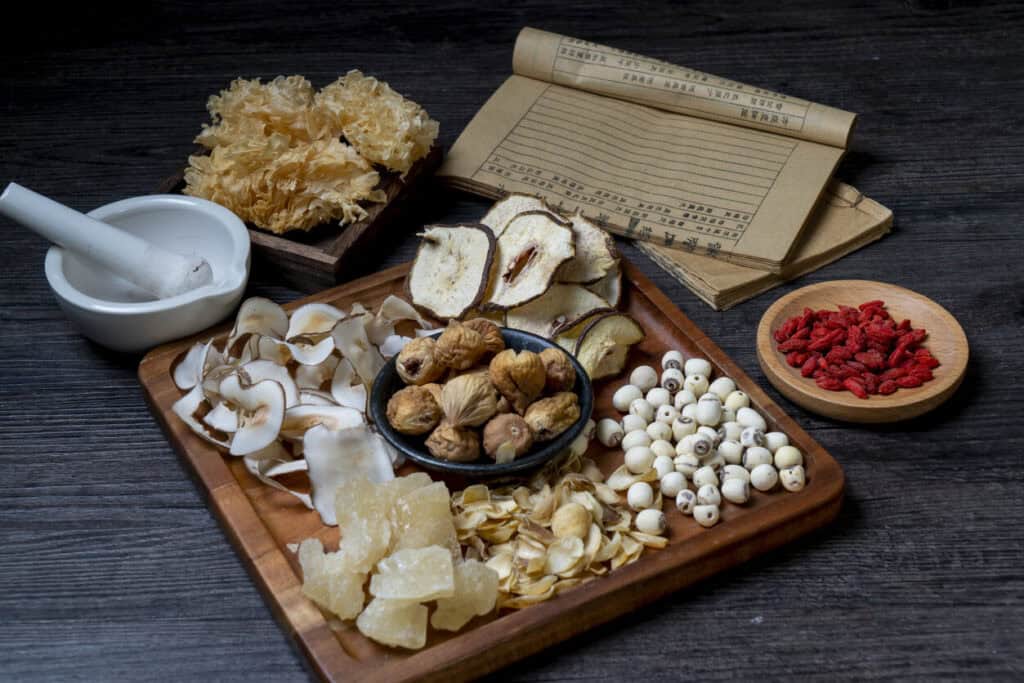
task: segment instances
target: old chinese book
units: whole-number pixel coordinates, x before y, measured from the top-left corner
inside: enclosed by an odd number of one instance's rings
[[[580,210],[612,232],[672,249],[709,256],[759,270],[781,273],[848,143],[856,115],[632,53],[526,27],[515,41],[513,73],[485,104],[457,140],[439,174],[447,183],[494,199],[512,191],[540,195],[562,211]]]

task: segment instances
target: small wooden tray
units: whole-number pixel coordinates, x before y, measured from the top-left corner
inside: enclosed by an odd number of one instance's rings
[[[969,354],[968,340],[960,324],[946,309],[925,296],[899,286],[868,280],[837,280],[807,286],[783,296],[770,306],[761,318],[757,333],[757,351],[760,364],[766,376],[779,392],[809,411],[838,420],[861,423],[886,423],[910,419],[930,411],[948,399],[960,385],[965,375]],[[779,352],[772,333],[789,318],[801,314],[804,308],[837,310],[839,304],[854,306],[872,300],[883,300],[890,314],[898,321],[909,317],[915,328],[923,327],[929,333],[924,344],[942,364],[933,370],[934,379],[917,388],[901,389],[887,396],[876,395],[861,399],[846,391],[836,392],[823,390],[785,362],[785,355]]]
[[[417,187],[432,175],[442,161],[443,151],[440,145],[435,145],[427,156],[415,163],[403,179],[398,173],[382,172],[380,186],[388,198],[384,203],[366,203],[367,216],[358,222],[342,227],[335,224],[321,225],[307,232],[297,230],[280,236],[249,225],[249,232],[255,257],[272,269],[279,281],[305,292],[315,292],[335,285],[345,271],[364,272],[359,265],[360,260],[368,255],[374,243],[405,209]],[[185,187],[183,173],[179,172],[162,183],[159,190],[164,193],[181,193]]]
[[[707,531],[673,509],[667,510],[669,544],[663,551],[647,550],[636,562],[574,588],[549,601],[521,610],[478,618],[457,634],[430,632],[425,649],[415,652],[386,648],[367,640],[351,624],[333,630],[319,609],[302,595],[298,560],[288,546],[316,534],[328,543],[338,535],[288,494],[263,485],[250,476],[240,459],[227,457],[194,435],[171,411],[171,405],[182,394],[171,381],[170,364],[195,341],[228,332],[228,326],[154,349],[142,361],[138,371],[147,401],[169,439],[207,492],[210,504],[278,618],[318,674],[327,681],[452,681],[479,677],[653,601],[662,596],[787,543],[831,521],[839,510],[845,478],[838,463],[791,419],[645,277],[630,264],[624,263],[624,309],[643,325],[648,338],[631,352],[630,365],[657,364],[666,349],[707,357],[718,372],[732,377],[774,428],[788,433],[791,442],[804,452],[808,483],[799,493],[757,493],[745,507],[723,503],[721,523]],[[408,268],[406,264],[287,305],[288,310],[311,301],[327,302],[347,308],[356,300],[373,309],[390,293],[400,293]],[[616,416],[610,399],[622,380],[596,383],[594,419]],[[595,440],[589,453],[607,475],[622,462],[621,452],[603,448]],[[402,473],[415,469],[407,464]]]

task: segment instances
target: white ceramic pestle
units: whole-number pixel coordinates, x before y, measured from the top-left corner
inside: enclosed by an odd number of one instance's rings
[[[94,219],[15,183],[10,183],[0,197],[0,213],[37,233],[52,242],[72,252],[82,255],[160,299],[170,298],[212,283],[213,275],[209,262],[199,256],[183,256],[152,244],[130,233]]]

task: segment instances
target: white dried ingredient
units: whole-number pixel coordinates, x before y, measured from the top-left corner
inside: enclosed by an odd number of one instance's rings
[[[638,415],[628,414],[623,416],[621,423],[624,431],[627,434],[633,431],[642,431],[646,429],[648,422]]]
[[[720,490],[722,497],[731,502],[737,504],[744,504],[749,500],[750,494],[750,484],[745,480],[738,478],[729,478],[723,482]]]
[[[711,382],[707,391],[716,395],[724,402],[736,389],[736,384],[731,378],[725,377],[720,377]]]
[[[764,446],[774,453],[784,446],[789,446],[789,441],[788,436],[784,433],[775,431],[764,434],[765,441]]]
[[[760,491],[765,492],[769,491],[775,486],[778,481],[778,474],[774,467],[770,464],[759,464],[751,470],[751,485]]]
[[[763,417],[754,409],[747,407],[742,407],[737,409],[737,421],[744,427],[754,427],[763,433],[767,430],[767,424]]]
[[[805,486],[806,476],[803,466],[799,465],[794,466],[784,469],[779,472],[779,477],[783,487],[788,491],[794,492],[802,490]]]
[[[670,404],[666,404],[661,406],[657,409],[655,417],[656,421],[664,423],[671,426],[680,416],[680,411]]]
[[[636,482],[629,487],[627,491],[627,502],[629,506],[635,510],[640,510],[648,508],[654,503],[654,491],[650,484],[646,482]]]
[[[742,463],[745,468],[751,471],[760,465],[771,464],[773,461],[773,457],[770,451],[763,447],[758,446],[754,446],[746,449],[743,455]]]
[[[697,503],[700,505],[720,505],[721,501],[721,494],[716,484],[703,484],[697,491]]]
[[[719,521],[720,515],[720,510],[718,505],[696,505],[693,509],[693,515],[695,520],[702,526],[708,528],[712,527]]]
[[[697,429],[697,422],[693,418],[680,416],[672,423],[673,436],[677,442],[690,435],[694,434]]]
[[[673,404],[676,409],[682,411],[686,405],[695,403],[697,399],[695,395],[692,391],[684,389],[675,394]]]
[[[663,440],[668,440],[672,438],[672,431],[670,426],[663,422],[655,421],[648,425],[645,431],[651,437],[652,441]]]
[[[777,469],[782,470],[801,465],[803,465],[803,456],[799,449],[786,445],[779,448],[774,454],[774,464]]]
[[[635,446],[626,451],[624,455],[624,462],[629,471],[635,474],[642,474],[648,471],[652,468],[655,456],[652,450],[646,446]]]
[[[656,455],[651,466],[655,471],[660,479],[670,472],[675,472],[673,458],[666,455]]]
[[[691,391],[694,395],[699,396],[707,392],[708,386],[708,380],[707,376],[699,374],[690,374],[685,377],[683,388],[686,390]]]
[[[663,371],[660,381],[661,387],[674,394],[682,389],[684,384],[685,378],[681,370],[674,368],[670,368]]]
[[[672,400],[672,396],[668,389],[656,386],[648,391],[645,397],[648,403],[650,403],[656,410],[665,405],[671,404]]]
[[[718,476],[713,468],[709,466],[702,466],[695,471],[692,476],[692,480],[694,484],[698,488],[707,484],[717,484],[718,480]]]
[[[636,521],[636,528],[640,531],[647,534],[660,535],[667,529],[667,522],[665,516],[661,510],[653,509],[644,509],[637,514]]]
[[[624,432],[622,426],[618,421],[608,418],[604,418],[597,423],[596,434],[599,442],[606,447],[615,447],[620,444],[624,436]]]
[[[660,489],[663,496],[674,499],[685,489],[687,485],[685,477],[682,473],[676,471],[672,471],[663,475],[660,480]]]
[[[612,401],[614,408],[620,412],[625,412],[629,411],[630,405],[634,400],[643,398],[644,392],[640,387],[632,384],[625,384],[618,389],[613,393]]]
[[[676,495],[676,507],[682,514],[687,515],[693,514],[696,503],[696,494],[692,491],[687,489],[683,489]]]
[[[687,360],[683,368],[684,373],[688,376],[693,375],[700,375],[706,378],[711,376],[712,372],[712,366],[706,359],[693,357]],[[698,394],[705,392],[694,392]]]
[[[635,368],[630,374],[629,380],[630,384],[638,387],[641,391],[646,392],[658,385],[658,375],[656,371],[652,366],[642,365]]]
[[[724,403],[725,407],[730,408],[735,411],[737,411],[743,407],[749,407],[750,403],[749,397],[745,392],[738,390],[733,390],[725,399]]]
[[[640,417],[648,424],[654,420],[655,412],[655,407],[649,402],[641,397],[632,401],[629,406],[629,413]]]
[[[676,455],[674,446],[667,440],[660,439],[652,442],[650,445],[651,450],[654,452],[656,457],[664,457],[671,461],[673,460]]]
[[[648,446],[654,441],[645,429],[629,431],[621,441],[621,448],[626,451],[638,446]]]
[[[723,460],[730,465],[739,465],[742,461],[743,446],[738,442],[727,440],[722,440],[715,451],[722,456]]]
[[[674,460],[675,470],[681,473],[688,477],[692,477],[701,466],[699,460],[692,454],[680,454]]]
[[[661,365],[663,369],[673,368],[678,369],[683,369],[684,359],[682,353],[677,350],[670,350],[664,354],[661,361]]]

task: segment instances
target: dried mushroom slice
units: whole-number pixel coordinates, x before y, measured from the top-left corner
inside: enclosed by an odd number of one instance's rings
[[[583,283],[594,283],[600,280],[617,265],[616,250],[613,238],[610,234],[579,213],[575,213],[570,219],[575,239],[576,254],[574,258],[562,266],[558,272],[558,280],[562,282]]]
[[[544,211],[556,215],[555,211],[542,199],[525,194],[513,193],[495,203],[481,219],[480,223],[491,229],[495,237],[499,237],[510,222],[520,214],[530,211]]]
[[[598,296],[581,285],[556,283],[541,296],[522,306],[507,311],[507,326],[529,332],[549,339],[554,337],[559,331],[570,327],[579,321],[600,311],[609,310],[609,304]]]
[[[623,313],[612,313],[597,318],[584,329],[578,338],[574,354],[593,380],[617,374],[624,368],[629,348],[643,340],[645,336],[643,329],[635,320]]]
[[[621,263],[617,260],[613,268],[603,277],[598,281],[586,287],[591,291],[607,301],[610,306],[615,307],[619,305],[621,299],[622,287]]]
[[[487,308],[507,309],[522,305],[539,297],[550,287],[560,266],[571,259],[575,254],[573,233],[568,223],[545,211],[523,212],[511,220],[496,243],[496,261],[493,275],[488,287]]]
[[[432,317],[446,319],[462,317],[468,310],[477,306],[486,291],[496,251],[495,239],[486,227],[475,224],[462,224],[451,226],[429,226],[425,231],[409,276],[407,285],[412,304]]]

